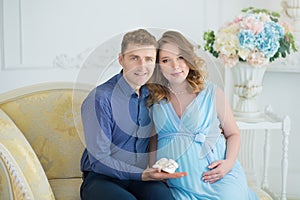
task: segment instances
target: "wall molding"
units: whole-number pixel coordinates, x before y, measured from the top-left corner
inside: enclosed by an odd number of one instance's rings
[[[53,66],[54,68],[67,69],[79,69],[84,66],[83,65],[84,62],[88,57],[94,50],[96,48],[87,48],[87,49],[83,51],[76,56],[70,56],[66,53],[63,53],[56,56],[53,61]]]
[[[66,53],[62,53],[57,55],[53,60],[51,65],[46,65],[48,64],[42,65],[32,65],[22,64],[7,66],[6,67],[2,69],[2,71],[6,71],[25,70],[40,70],[59,69],[66,69],[64,70],[71,69],[78,69],[82,68],[83,63],[90,54],[94,48],[88,48],[75,56],[72,56]]]
[[[14,0],[6,1],[0,0],[1,2],[1,9],[2,13],[1,20],[1,49],[1,68],[2,70],[6,70],[10,68],[11,66],[12,65],[7,65],[7,59],[6,55],[7,55],[5,36],[6,34],[8,35],[10,34],[5,31],[5,24],[15,24],[11,21],[15,19],[17,24],[18,22],[17,28],[18,26],[17,30],[14,30],[14,32],[17,32],[17,36],[16,41],[19,41],[18,48],[15,52],[18,52],[18,56],[16,56],[16,60],[18,60],[18,62],[17,66],[21,66],[23,63],[23,38],[22,11],[22,0]],[[5,13],[5,8],[15,8],[13,7],[17,5],[16,10],[18,11],[16,12],[10,12],[6,11]],[[12,16],[7,16],[7,13],[16,13],[16,15],[14,19],[10,18]],[[10,21],[8,23],[8,20],[12,20]]]
[[[22,12],[22,0],[19,0],[19,42],[20,40],[19,47],[19,55],[20,53],[19,63],[22,64],[23,62],[23,27]]]
[[[0,19],[0,66],[1,64],[0,68],[0,71],[4,69],[5,64],[4,47],[4,13],[3,0],[0,0],[0,12],[1,10]]]
[[[298,60],[293,60],[295,61],[288,60],[277,63],[272,64],[268,67],[267,68],[267,72],[271,72],[286,73],[300,73],[300,55],[298,52]]]

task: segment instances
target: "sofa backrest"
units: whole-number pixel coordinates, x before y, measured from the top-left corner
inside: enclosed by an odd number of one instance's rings
[[[88,89],[73,89],[73,84],[59,83],[54,83],[50,84],[42,84],[24,88],[21,90],[15,90],[13,95],[7,95],[4,99],[0,100],[0,108],[11,118],[27,139],[40,161],[46,174],[48,179],[81,177],[80,166],[80,160],[84,147],[83,133],[81,124],[80,109],[82,102],[88,93]]]

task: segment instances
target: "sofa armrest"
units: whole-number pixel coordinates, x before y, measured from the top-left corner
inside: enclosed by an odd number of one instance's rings
[[[17,195],[22,195],[22,192],[25,192],[27,196],[33,195],[34,199],[40,199],[51,200],[55,199],[50,185],[43,169],[40,163],[38,158],[28,142],[22,133],[17,127],[14,123],[5,112],[0,109],[0,127],[1,157],[2,163],[5,168],[2,172],[6,173],[5,177],[9,177],[9,181],[10,182],[6,181],[11,185],[12,189],[13,196]],[[6,189],[9,196],[11,189]],[[19,197],[14,199],[20,199]]]
[[[1,192],[1,199],[22,199],[26,200],[33,199],[33,194],[29,185],[20,168],[15,160],[8,150],[4,145],[0,143],[0,153],[1,165],[0,176],[2,177],[3,189],[6,191]]]

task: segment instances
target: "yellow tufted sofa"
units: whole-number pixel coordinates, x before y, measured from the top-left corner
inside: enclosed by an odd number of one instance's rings
[[[92,87],[92,86],[77,85],[75,90],[73,83],[45,83],[22,88],[6,93],[0,95],[0,199],[29,199],[46,200],[50,199],[65,200],[75,200],[80,199],[79,194],[79,189],[82,181],[79,162],[84,148],[83,132],[81,124],[80,111],[80,107],[82,102]],[[259,195],[261,200],[267,200],[272,199],[270,196],[253,184],[249,186]]]
[[[0,199],[44,199],[73,200],[80,199],[79,194],[79,189],[82,182],[80,168],[80,158],[84,148],[83,142],[78,133],[82,134],[82,130],[80,118],[80,107],[82,102],[89,90],[83,87],[82,88],[73,90],[73,84],[69,83],[48,83],[35,85],[19,89],[6,93],[0,95],[0,171]]]

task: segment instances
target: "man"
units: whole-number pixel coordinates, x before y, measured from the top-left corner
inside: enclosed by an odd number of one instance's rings
[[[93,90],[84,101],[82,107],[82,119],[86,143],[86,147],[81,160],[81,166],[84,176],[84,180],[81,186],[81,198],[97,200],[99,199],[112,200],[116,199],[129,200],[133,200],[137,199],[146,200],[173,199],[172,195],[167,187],[161,180],[169,178],[177,178],[187,175],[179,172],[172,174],[168,174],[152,168],[147,168],[148,160],[148,144],[150,135],[152,128],[152,124],[146,104],[146,100],[149,94],[148,90],[144,84],[148,81],[152,74],[155,66],[157,44],[155,37],[142,28],[128,33],[124,35],[121,46],[121,52],[119,55],[119,62],[123,69],[121,72]]]

